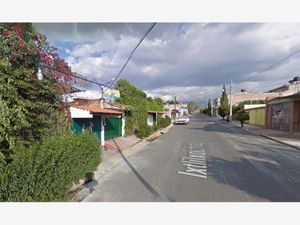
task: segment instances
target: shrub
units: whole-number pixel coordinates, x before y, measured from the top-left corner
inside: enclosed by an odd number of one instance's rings
[[[126,113],[125,134],[130,135],[134,133],[142,138],[148,136],[152,132],[152,128],[147,125],[148,114],[148,110],[161,111],[163,110],[163,101],[159,98],[155,98],[147,97],[146,93],[134,86],[134,85],[123,79],[121,79],[116,82],[116,89],[120,91],[120,98],[119,102],[126,105],[130,106],[131,111],[130,113]]]
[[[94,171],[100,162],[101,158],[100,144],[95,134],[89,131],[87,131],[79,135],[70,133],[66,133],[47,138],[40,143],[36,143],[27,148],[22,145],[17,146],[12,157],[12,162],[6,164],[5,162],[0,160],[0,201],[60,201],[64,200],[66,194],[71,185],[77,182],[85,177],[86,173]]]
[[[151,133],[151,129],[153,129],[146,124],[142,124],[139,128],[139,130],[136,130],[137,137],[138,136],[142,138],[144,138],[150,135]]]
[[[160,128],[164,128],[170,125],[171,123],[171,118],[167,116],[165,118],[161,117],[158,119],[158,127]]]
[[[249,120],[249,115],[246,111],[242,110],[243,111],[239,111],[237,114],[235,118],[240,121],[241,125],[242,128],[244,126],[244,122],[248,120]]]

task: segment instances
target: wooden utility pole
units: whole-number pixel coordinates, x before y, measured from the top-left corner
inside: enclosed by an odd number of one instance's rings
[[[232,120],[232,76],[230,79],[230,109],[229,118],[229,122],[233,121]]]

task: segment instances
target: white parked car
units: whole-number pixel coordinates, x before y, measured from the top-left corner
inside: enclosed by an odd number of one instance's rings
[[[175,119],[175,124],[188,124],[189,122],[189,118],[186,116],[180,116],[179,118]]]

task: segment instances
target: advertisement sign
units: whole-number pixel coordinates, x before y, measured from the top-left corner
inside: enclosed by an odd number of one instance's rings
[[[107,87],[103,87],[103,96],[106,100],[107,99],[113,100],[120,99],[120,94],[119,90],[112,89]]]

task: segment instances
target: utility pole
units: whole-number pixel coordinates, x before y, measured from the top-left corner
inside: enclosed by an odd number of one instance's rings
[[[212,102],[214,101],[211,101],[211,118],[213,115],[213,105]]]
[[[232,122],[232,76],[230,79],[230,109],[229,118],[229,122]]]
[[[177,101],[176,100],[176,95],[175,98],[175,103],[174,116],[174,120],[175,122],[177,112],[176,109],[176,105]]]

